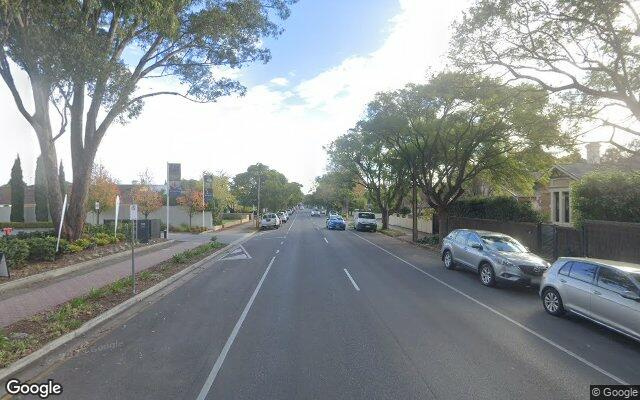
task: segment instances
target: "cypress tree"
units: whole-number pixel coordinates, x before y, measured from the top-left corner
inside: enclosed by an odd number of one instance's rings
[[[35,196],[35,212],[37,221],[48,221],[49,217],[48,200],[46,184],[46,178],[44,174],[44,167],[42,158],[42,154],[37,160],[35,174],[34,192]]]
[[[24,205],[25,187],[19,155],[18,154],[11,171],[10,187],[11,189],[11,205],[10,222],[24,222]]]

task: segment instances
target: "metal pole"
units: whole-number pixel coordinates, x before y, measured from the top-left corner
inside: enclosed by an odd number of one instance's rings
[[[131,239],[131,269],[133,289],[133,295],[137,294],[136,293],[136,288],[135,271],[134,250],[135,238],[134,240],[135,227],[134,220],[131,220],[132,224]]]
[[[258,225],[259,224],[261,211],[260,206],[260,201],[261,181],[261,177],[262,176],[258,175],[258,189],[257,206],[256,225]]]
[[[202,186],[203,190],[202,191],[203,207],[202,214],[202,224],[203,230],[205,227],[205,212],[204,208],[205,202],[205,194],[204,196],[205,188],[205,178],[204,173],[203,171],[202,183],[203,181]]]
[[[167,194],[166,211],[166,239],[169,239],[169,225],[170,227],[169,218],[169,204],[170,206],[169,199],[169,183],[167,179],[166,190]]]

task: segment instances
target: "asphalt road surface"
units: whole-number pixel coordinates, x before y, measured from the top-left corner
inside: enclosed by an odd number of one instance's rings
[[[535,288],[484,288],[472,273],[444,270],[437,255],[380,234],[325,230],[324,219],[302,211],[280,229],[255,235],[224,260],[213,262],[207,269],[99,339],[90,349],[54,366],[34,381],[51,378],[64,386],[63,399],[516,399],[588,399],[590,384],[640,383],[640,344],[575,317],[555,318],[543,312]]]

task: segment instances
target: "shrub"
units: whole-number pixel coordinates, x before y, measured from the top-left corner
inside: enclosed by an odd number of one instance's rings
[[[0,222],[0,228],[9,227],[16,229],[42,228],[54,228],[53,223],[51,222]]]
[[[29,255],[28,257],[30,261],[55,261],[56,245],[56,238],[52,237],[44,238],[37,238],[33,238],[27,239],[27,244],[29,248]]]
[[[98,246],[104,246],[110,244],[111,242],[108,238],[106,239],[100,239],[98,238],[94,240],[94,243]]]
[[[68,240],[61,238],[60,241],[59,246],[59,250],[58,252],[59,254],[64,253],[68,253],[69,251],[69,247],[70,243]],[[54,239],[56,239],[55,236]]]
[[[594,172],[585,176],[579,181],[573,184],[571,190],[571,199],[574,212],[573,216],[578,225],[584,220],[600,220],[630,222],[640,222],[640,173],[609,170]]]
[[[84,249],[83,247],[74,243],[72,243],[68,245],[68,251],[71,253],[77,253],[83,251]]]
[[[513,197],[503,196],[498,197],[482,198],[472,198],[457,201],[450,206],[449,211],[451,216],[486,219],[491,219],[505,221],[528,222],[543,222],[542,216],[538,211],[534,210],[529,202],[520,202]]]
[[[90,247],[93,244],[89,239],[83,238],[76,240],[73,244],[82,248],[82,249],[86,249]]]
[[[19,239],[7,240],[4,238],[0,240],[0,250],[4,253],[9,267],[17,268],[25,264],[29,256],[29,247],[26,240]]]

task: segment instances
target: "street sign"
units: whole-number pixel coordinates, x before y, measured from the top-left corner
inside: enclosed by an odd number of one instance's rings
[[[181,164],[179,163],[168,163],[167,166],[167,179],[169,182],[174,181],[180,181],[181,179]]]
[[[100,203],[96,201],[95,204],[95,209],[96,211],[100,210]]]
[[[0,252],[0,277],[5,277],[9,278],[10,276],[6,261],[5,256],[3,252]]]
[[[133,204],[131,205],[130,206],[130,220],[137,220],[138,218],[138,206],[137,204]]]
[[[203,186],[204,200],[205,204],[210,204],[213,200],[213,190],[212,186],[213,182],[213,176],[209,174],[205,174],[203,178]]]

